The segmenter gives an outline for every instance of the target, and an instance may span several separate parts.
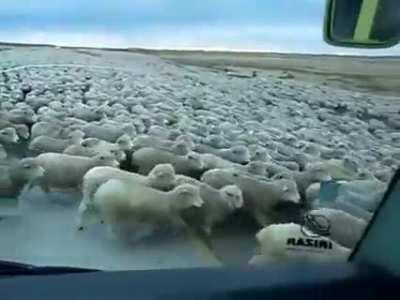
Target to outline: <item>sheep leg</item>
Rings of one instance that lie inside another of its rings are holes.
[[[212,229],[211,226],[207,225],[206,225],[202,227],[202,229],[208,238],[209,237],[210,237],[212,233]]]
[[[184,229],[186,228],[186,224],[182,219],[181,217],[176,217],[172,219],[171,219],[170,223],[172,234],[176,235]]]
[[[41,180],[39,184],[40,188],[46,193],[50,193],[51,191],[49,184],[45,181],[47,180]]]
[[[210,218],[206,218],[206,219],[202,227],[202,229],[208,238],[209,237],[210,237],[212,233],[212,225],[213,223],[211,219]]]
[[[257,223],[262,227],[264,227],[268,225],[269,224],[268,219],[261,211],[253,211],[253,216]]]

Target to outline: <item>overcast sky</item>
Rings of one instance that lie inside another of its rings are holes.
[[[78,46],[137,47],[159,48],[190,49],[252,50],[311,53],[332,53],[382,55],[390,54],[400,55],[400,47],[387,50],[363,50],[329,47],[323,41],[321,32],[325,0],[12,0],[4,0],[0,7],[0,40],[13,42],[44,43]]]

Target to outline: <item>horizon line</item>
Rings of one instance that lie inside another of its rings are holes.
[[[249,54],[265,54],[299,55],[316,56],[335,56],[358,57],[368,57],[372,58],[377,57],[392,58],[400,58],[400,55],[392,54],[379,54],[369,55],[364,53],[360,54],[340,52],[335,53],[317,52],[312,52],[276,51],[271,51],[263,49],[246,49],[234,48],[212,47],[184,47],[176,48],[144,46],[113,47],[109,46],[89,46],[65,45],[61,45],[50,43],[34,43],[14,42],[4,41],[0,40],[0,46],[33,47],[50,47],[55,48],[78,49],[84,49],[116,51],[138,51],[136,52],[145,51],[161,51],[170,52],[174,51],[185,52],[199,52],[222,53],[238,54],[242,53]]]

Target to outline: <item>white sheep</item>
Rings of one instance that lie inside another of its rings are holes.
[[[290,174],[291,171],[285,167],[275,162],[265,162],[264,165],[269,176],[272,177],[283,173]]]
[[[214,154],[210,153],[204,153],[199,155],[203,163],[203,169],[206,170],[229,168],[235,167],[233,166],[237,165],[230,161],[224,159]]]
[[[175,141],[165,140],[161,138],[156,136],[144,135],[140,135],[135,137],[133,141],[133,145],[132,149],[137,150],[147,147],[157,148],[163,150],[169,151],[178,155],[185,155],[189,153],[192,148],[191,144],[185,140],[184,136],[178,136]]]
[[[99,124],[89,123],[82,126],[77,125],[77,129],[81,129],[85,133],[87,137],[91,137],[100,139],[108,142],[113,143],[120,137],[124,134],[126,134],[132,137],[136,134],[136,129],[132,124],[118,125],[113,124],[108,122],[109,123]]]
[[[337,160],[333,159],[330,160],[313,163],[308,164],[306,168],[308,170],[316,169],[324,171],[328,174],[335,180],[352,180],[358,178],[358,169],[350,160],[346,159],[341,160]]]
[[[320,191],[321,187],[321,183],[313,183],[306,189],[305,196],[305,200],[307,204],[308,207],[315,208],[319,203]]]
[[[370,195],[374,193],[382,193],[386,190],[387,186],[387,184],[380,181],[374,177],[373,177],[369,179],[363,179],[348,181],[339,181],[341,191],[344,191],[357,193],[366,195]],[[368,176],[366,175],[360,174],[360,176],[364,176]]]
[[[83,140],[80,144],[83,148],[90,149],[87,153],[111,153],[115,155],[118,161],[122,161],[126,159],[126,152],[130,151],[132,147],[132,139],[127,135],[125,134],[117,139],[115,143],[111,143],[106,141],[95,138],[90,138]],[[74,152],[71,147],[70,149],[66,150],[67,153],[72,153]],[[81,147],[74,147],[75,150],[79,152]],[[85,151],[82,152],[86,153]]]
[[[62,139],[45,136],[41,136],[35,137],[30,143],[28,149],[37,153],[47,153],[45,152],[61,153],[70,145],[77,145],[83,140],[84,134],[81,130],[75,130],[68,134],[68,139]]]
[[[319,208],[321,209],[312,210],[309,214],[316,217],[322,217],[326,218],[329,222],[329,237],[343,246],[351,249],[355,247],[357,243],[361,238],[364,231],[368,223],[364,220],[353,216],[343,211],[335,209],[327,208]]]
[[[172,164],[177,174],[187,175],[193,177],[198,177],[198,174],[202,172],[204,166],[202,161],[199,155],[195,153],[190,153],[185,156],[180,156],[168,151],[147,147],[145,147],[133,153],[131,162],[133,166],[137,166],[139,169],[139,173],[144,174],[148,174],[156,165],[161,164],[167,163]]]
[[[203,183],[202,182],[194,178],[187,176],[179,174],[178,174],[176,175],[175,176],[175,187],[176,187],[183,184],[189,184],[197,186],[199,186]]]
[[[82,146],[81,143],[80,144],[68,146],[63,152],[63,154],[65,154],[75,156],[91,157],[95,156],[100,153],[89,147],[85,146]],[[123,158],[124,156],[121,152],[113,151],[113,153],[108,153],[113,155],[117,158]]]
[[[335,200],[333,204],[333,208],[341,210],[344,211],[357,218],[362,219],[368,222],[372,219],[373,213],[363,208],[348,201],[348,199],[347,195],[339,195]]]
[[[175,179],[175,171],[172,165],[168,164],[159,164],[153,168],[147,176],[145,176],[111,167],[106,166],[96,167],[88,171],[83,178],[83,198],[84,202],[90,202],[95,192],[100,185],[111,179],[124,179],[132,181],[133,184],[141,184],[160,190],[167,191],[172,189],[176,186]]]
[[[133,139],[132,148],[134,150],[138,150],[145,147],[163,148],[165,144],[164,145],[165,141],[168,145],[167,147],[171,145],[172,145],[172,141],[167,140],[163,140],[162,138],[155,136],[151,136],[146,134],[142,134],[137,136]]]
[[[307,170],[300,172],[299,171],[285,172],[280,173],[274,176],[275,179],[294,179],[297,185],[300,194],[303,199],[305,198],[307,188],[314,183],[331,180],[332,178],[327,172],[324,168],[315,167],[315,168]]]
[[[149,127],[148,134],[151,136],[155,136],[160,138],[165,139],[168,137],[169,133],[168,129],[165,128],[158,125],[153,125]]]
[[[97,108],[90,107],[81,103],[77,103],[70,111],[73,116],[79,119],[81,119],[90,122],[101,120],[101,119],[104,115],[103,108],[102,106],[96,107]]]
[[[44,169],[39,165],[35,159],[29,158],[25,158],[9,165],[0,166],[0,197],[17,197],[24,187],[28,185],[28,186],[34,183],[34,181],[40,178],[44,175]]]
[[[262,265],[270,263],[305,262],[323,263],[336,262],[345,262],[350,254],[350,250],[325,237],[318,237],[312,232],[304,228],[297,224],[291,223],[286,224],[277,224],[266,227],[259,231],[256,235],[256,239],[260,247],[260,253],[251,259],[249,264],[254,265]]]
[[[296,172],[300,170],[300,166],[297,162],[291,161],[279,161],[279,164],[284,167],[292,171],[295,171]]]
[[[207,153],[208,151],[206,150],[210,148],[209,147],[216,149],[222,149],[230,147],[230,143],[226,140],[225,140],[223,136],[216,134],[211,134],[206,137],[201,139],[201,143],[205,145],[202,145],[198,145],[199,147],[199,152],[202,153]],[[202,152],[200,148],[203,146],[208,146],[208,147],[204,147],[204,151]]]
[[[202,175],[201,181],[202,181],[218,189],[228,185],[236,185],[243,191],[244,204],[244,208],[251,213],[259,225],[265,226],[281,216],[276,216],[274,210],[279,204],[289,202],[298,204],[300,200],[300,196],[297,189],[296,183],[292,180],[282,179],[283,180],[265,181],[259,180],[241,173],[233,169],[218,169],[214,170],[211,170]]]
[[[10,127],[6,127],[8,128],[1,129],[0,132],[0,143],[4,145],[14,144],[18,143],[19,139],[19,138],[15,129],[16,128]]]
[[[237,163],[240,164],[247,164],[250,160],[250,153],[247,147],[240,145],[226,149],[217,149],[210,147],[206,146],[202,146],[206,148],[207,149],[203,149],[203,153],[213,154],[231,162]]]
[[[257,147],[253,153],[252,153],[251,157],[251,161],[268,162],[272,160],[271,156],[269,155],[267,150],[265,148]]]
[[[32,124],[36,122],[37,120],[37,116],[36,116],[34,111],[29,107],[24,107],[26,108],[16,108],[8,112],[8,120],[13,123],[18,124]]]
[[[378,179],[383,182],[389,183],[391,180],[394,174],[394,169],[386,166],[381,166],[381,167],[374,170],[374,176]]]
[[[241,208],[243,204],[243,198],[242,191],[237,186],[233,185],[226,186],[218,190],[206,184],[202,183],[199,187],[200,196],[204,203],[200,208],[191,208],[183,212],[183,216],[187,223],[194,226],[199,229],[203,230],[207,235],[211,235],[214,226],[221,223],[232,213],[237,209]]]
[[[176,187],[175,172],[171,164],[159,164],[146,176],[125,171],[111,167],[95,167],[88,171],[83,178],[82,191],[82,200],[79,207],[78,224],[81,230],[84,226],[94,220],[93,215],[97,210],[93,208],[94,199],[93,198],[95,193],[100,186],[111,179],[123,179],[132,182],[132,184],[140,184],[151,187],[158,190],[167,191],[171,190]]]
[[[267,166],[264,162],[260,161],[252,161],[247,164],[247,165],[244,166],[240,165],[234,167],[238,168],[241,171],[248,173],[248,174],[258,176],[262,178],[267,178],[269,175],[267,170]]]
[[[160,230],[164,231],[168,229],[178,230],[184,228],[184,224],[180,214],[183,210],[193,206],[200,207],[203,205],[203,200],[199,197],[199,188],[191,185],[182,185],[169,192],[162,192],[140,184],[134,185],[128,180],[122,180],[112,179],[100,186],[94,196],[94,202],[100,213],[102,219],[114,234],[124,238],[128,237],[130,241],[137,241],[151,235]]]
[[[56,138],[64,138],[67,130],[60,125],[55,123],[49,122],[38,122],[34,124],[33,125],[31,129],[31,138],[33,139],[39,136],[46,136]]]
[[[8,117],[8,115],[1,112],[0,113],[0,129],[4,129],[10,127],[14,128],[16,131],[19,137],[26,139],[28,139],[30,135],[29,131],[29,127],[25,124],[15,124],[11,122],[7,119]]]
[[[97,166],[109,166],[118,167],[119,164],[112,155],[100,154],[91,158],[55,153],[44,153],[36,157],[37,163],[45,169],[45,173],[40,182],[40,184],[44,191],[48,192],[51,188],[58,189],[67,189],[71,188],[76,189],[81,186],[84,175],[91,169]]]

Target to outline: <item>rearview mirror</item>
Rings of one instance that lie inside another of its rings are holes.
[[[336,46],[366,48],[385,48],[395,46],[400,40],[400,0],[327,0],[324,29],[324,38],[327,43]]]

